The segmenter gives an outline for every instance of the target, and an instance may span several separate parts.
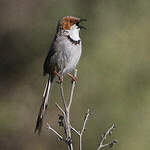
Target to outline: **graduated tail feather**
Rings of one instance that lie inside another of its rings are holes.
[[[49,77],[44,91],[43,98],[40,108],[40,110],[37,118],[36,127],[34,131],[35,133],[38,132],[39,136],[42,128],[43,120],[43,119],[46,109],[47,109],[49,97],[52,84],[52,80],[51,77]]]

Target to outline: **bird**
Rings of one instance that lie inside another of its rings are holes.
[[[38,115],[34,132],[39,134],[40,135],[42,127],[43,121],[48,104],[49,99],[54,78],[58,75],[59,81],[59,82],[63,82],[63,77],[64,75],[68,75],[72,80],[77,81],[77,78],[72,75],[71,73],[76,67],[79,61],[82,51],[82,43],[81,39],[79,35],[80,29],[87,29],[83,26],[79,24],[83,21],[86,21],[86,19],[82,19],[77,17],[71,16],[66,16],[61,18],[58,22],[56,33],[52,42],[48,53],[43,66],[43,75],[47,75],[48,73],[48,79],[44,92],[42,101]]]

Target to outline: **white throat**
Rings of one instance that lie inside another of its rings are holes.
[[[69,31],[68,29],[68,34],[70,37],[72,39],[76,41],[80,40],[79,34],[80,28],[78,28],[78,26],[74,24],[70,29]]]

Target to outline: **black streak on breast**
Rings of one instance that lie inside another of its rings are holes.
[[[67,38],[71,41],[71,43],[76,45],[80,44],[81,40],[76,40],[78,41],[73,40],[68,34]]]

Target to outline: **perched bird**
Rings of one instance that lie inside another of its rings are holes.
[[[86,21],[86,19],[82,19],[75,17],[71,16],[67,16],[60,19],[57,26],[57,30],[54,38],[51,44],[51,46],[47,56],[45,60],[43,68],[44,72],[44,75],[48,74],[49,75],[48,79],[43,96],[43,98],[40,109],[37,119],[36,125],[35,132],[39,132],[37,133],[40,134],[42,126],[43,119],[45,112],[46,108],[47,110],[48,101],[52,85],[53,80],[55,76],[58,76],[60,82],[63,82],[63,76],[66,74],[74,80],[78,80],[71,74],[70,74],[76,67],[80,58],[82,49],[81,44],[82,46],[81,40],[79,36],[79,33],[80,29],[87,29],[79,24],[81,23],[79,22]]]

